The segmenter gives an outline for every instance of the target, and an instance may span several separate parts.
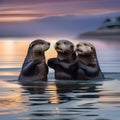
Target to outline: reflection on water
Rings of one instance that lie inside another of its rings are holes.
[[[20,112],[24,112],[26,111],[24,107],[24,105],[27,105],[27,103],[25,103],[19,102],[25,98],[21,95],[21,93],[23,90],[19,88],[22,87],[18,84],[12,83],[5,81],[0,81],[0,86],[1,84],[0,91],[0,115],[13,114],[19,113]]]
[[[39,120],[54,120],[52,119],[59,120],[65,120],[63,119],[71,120],[76,119],[74,120],[79,120],[79,118],[87,120],[100,120],[98,119],[113,120],[111,119],[119,120],[120,100],[120,91],[119,93],[120,87],[119,89],[120,80],[116,79],[117,80],[113,80],[107,79],[103,81],[63,81],[53,81],[51,80],[47,82],[40,82],[36,81],[27,83],[25,82],[21,84],[20,83],[16,83],[16,81],[1,81],[0,83],[2,86],[0,90],[0,118],[7,118],[6,115],[13,116],[10,120],[22,119],[23,120]]]
[[[30,41],[5,41],[1,40],[0,43],[0,101],[0,119],[8,120],[119,120],[120,116],[119,114],[120,108],[120,62],[119,49],[120,51],[119,45],[115,43],[115,45],[109,44],[104,43],[106,42],[97,41],[99,42],[92,41],[96,47],[101,68],[105,75],[106,79],[101,81],[102,80],[80,81],[55,81],[54,78],[53,71],[50,69],[48,77],[48,82],[41,82],[37,81],[31,82],[18,83],[17,79],[21,68],[22,63],[26,54],[27,48],[30,42]],[[56,54],[53,48],[53,44],[52,46],[46,54],[47,55],[47,59],[56,55]],[[10,47],[8,46],[8,42],[12,46]],[[78,41],[73,42],[76,44]],[[53,43],[56,41],[51,41]]]

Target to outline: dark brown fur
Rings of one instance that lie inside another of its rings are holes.
[[[92,44],[88,43],[79,43],[78,45],[77,43],[76,51],[78,54],[77,59],[78,63],[77,78],[79,80],[83,80],[98,79],[103,79],[104,77],[103,73],[101,71],[98,61],[95,48]],[[82,45],[85,45],[89,52],[88,51],[88,54],[86,49],[86,53],[84,53],[84,50],[82,51]],[[89,49],[87,47],[88,45]],[[79,46],[80,44],[81,46]]]
[[[62,80],[73,80],[74,78],[74,74],[75,76],[74,71],[75,73],[74,69],[71,68],[70,70],[69,67],[75,60],[76,59],[76,55],[74,51],[74,47],[73,43],[69,42],[71,41],[65,40],[61,40],[57,42],[56,41],[55,48],[57,52],[57,56],[56,58],[52,58],[48,60],[48,66],[54,69],[55,71],[55,79]]]
[[[47,42],[43,40],[38,40],[40,39],[33,41],[30,45],[28,49],[28,52],[24,61],[21,72],[19,76],[19,81],[27,81],[38,80],[45,81],[47,80],[48,68],[46,64],[45,53],[46,50],[49,49],[50,43]]]

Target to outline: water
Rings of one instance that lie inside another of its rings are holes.
[[[101,80],[79,81],[55,81],[54,76],[54,72],[51,68],[48,77],[48,82],[36,82],[20,84],[17,80],[19,75],[22,63],[25,56],[29,41],[24,41],[18,40],[17,42],[13,41],[9,41],[11,48],[7,47],[6,40],[4,41],[0,41],[1,45],[2,45],[0,53],[0,111],[0,120],[40,120],[120,120],[120,86],[119,88],[120,82],[120,56],[119,52],[120,48],[119,46],[119,42],[114,42],[109,43],[98,41],[99,42],[92,41],[96,47],[100,65],[103,72],[105,76],[105,80]],[[53,55],[53,48],[51,48],[49,52],[46,53],[48,59],[49,57],[55,56],[55,52]],[[75,43],[77,42],[79,41],[75,41]]]

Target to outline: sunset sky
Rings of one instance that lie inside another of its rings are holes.
[[[72,35],[70,36],[75,36],[80,33],[93,29],[96,29],[106,17],[114,17],[120,15],[120,1],[118,0],[66,0],[0,0],[0,37],[20,37],[41,36],[52,36],[55,34],[59,36],[67,36]]]

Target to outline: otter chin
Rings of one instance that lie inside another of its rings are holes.
[[[27,81],[38,80],[45,81],[47,80],[48,68],[47,63],[46,65],[45,51],[47,51],[50,47],[50,43],[44,40],[38,39],[36,40],[34,40],[29,46],[28,51],[23,64],[22,67],[21,72],[19,76],[19,81]]]
[[[55,71],[55,79],[62,80],[60,79],[65,80],[73,80],[74,78],[74,71],[71,67],[71,69],[69,69],[71,64],[73,64],[73,63],[76,59],[76,54],[74,50],[74,46],[72,42],[68,40],[60,40],[55,43],[55,47],[54,47],[57,53],[57,57],[55,58],[50,58],[48,61],[48,66],[54,69]]]
[[[93,79],[103,79],[104,77],[103,73],[101,71],[98,61],[96,52],[95,48],[91,43],[85,42],[81,42],[77,44],[76,47],[76,51],[75,49],[77,56],[78,66],[77,75],[77,79],[81,80],[82,79],[88,80]]]

